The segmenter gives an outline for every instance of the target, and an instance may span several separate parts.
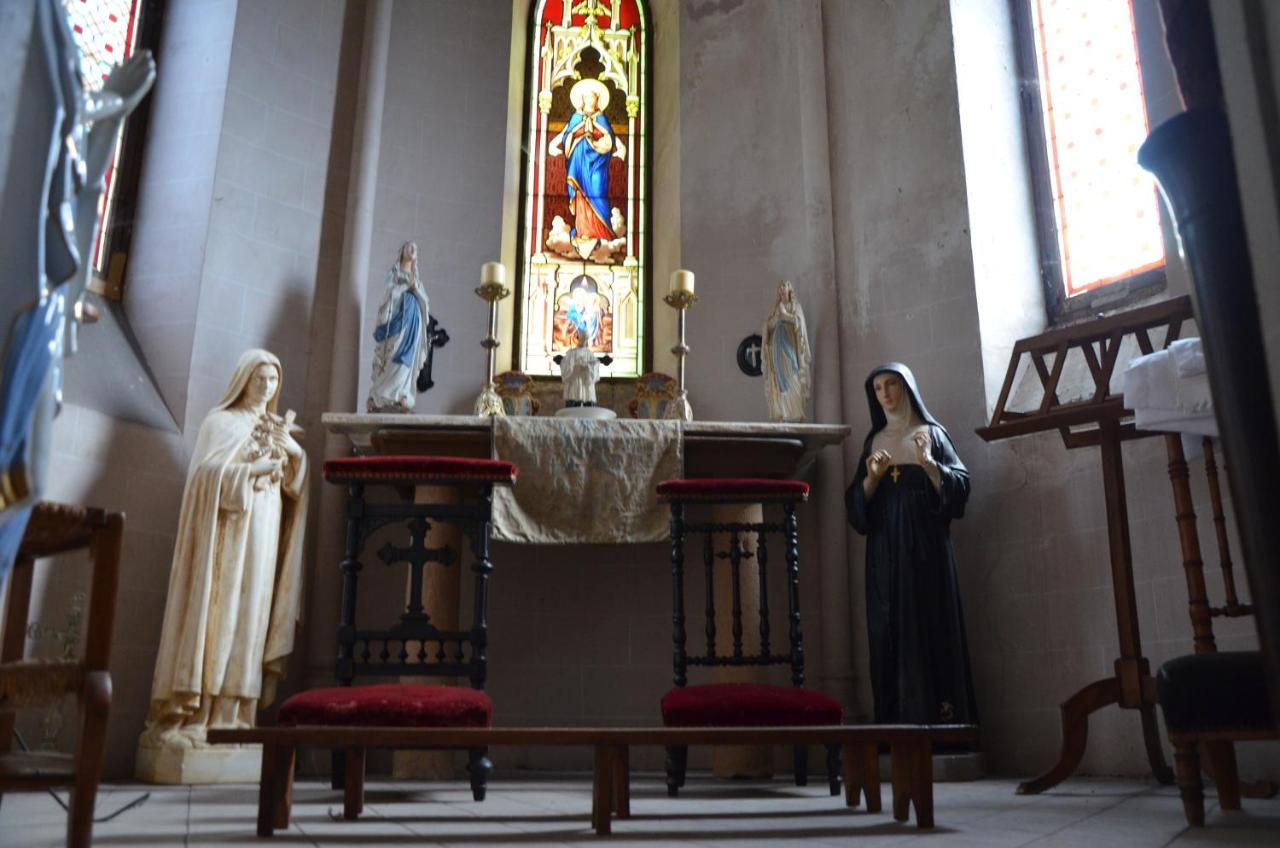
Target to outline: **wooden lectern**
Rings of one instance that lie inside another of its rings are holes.
[[[986,442],[1058,429],[1067,449],[1097,447],[1101,455],[1112,576],[1120,650],[1113,675],[1089,684],[1062,703],[1062,745],[1058,761],[1043,775],[1019,785],[1018,794],[1035,794],[1051,788],[1073,773],[1079,764],[1087,742],[1089,714],[1111,704],[1140,711],[1147,757],[1157,781],[1172,784],[1174,776],[1164,759],[1156,719],[1157,693],[1148,660],[1142,655],[1133,577],[1132,555],[1121,449],[1123,441],[1164,434],[1138,430],[1132,422],[1132,412],[1124,408],[1123,397],[1109,390],[1124,339],[1133,338],[1142,354],[1153,353],[1151,330],[1166,329],[1163,348],[1179,338],[1184,322],[1194,319],[1190,299],[1186,296],[1021,340],[1015,344],[1006,377],[989,425],[976,431]],[[1071,350],[1080,350],[1094,382],[1092,397],[1063,404],[1058,397],[1059,381]],[[1029,357],[1043,388],[1043,400],[1035,412],[1017,412],[1006,409],[1023,356]]]

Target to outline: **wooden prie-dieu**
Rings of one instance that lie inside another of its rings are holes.
[[[1061,704],[1062,744],[1059,759],[1047,772],[1018,786],[1018,794],[1036,794],[1054,786],[1076,771],[1086,747],[1089,714],[1113,704],[1140,712],[1145,748],[1153,774],[1163,784],[1173,783],[1173,774],[1163,756],[1156,717],[1157,691],[1148,660],[1143,656],[1133,577],[1132,553],[1121,448],[1124,441],[1165,434],[1139,430],[1132,421],[1132,411],[1125,408],[1123,396],[1109,391],[1122,348],[1130,338],[1145,355],[1153,352],[1152,331],[1164,330],[1163,348],[1180,338],[1184,323],[1193,319],[1190,299],[1185,296],[1074,326],[1050,331],[1017,342],[990,424],[976,433],[989,442],[1057,429],[1068,449],[1097,448],[1101,458],[1113,589],[1120,651],[1114,674],[1088,684]],[[1060,383],[1066,361],[1072,350],[1080,351],[1094,384],[1091,397],[1063,403],[1059,398]],[[1007,409],[1023,356],[1029,357],[1044,393],[1039,407],[1030,413]]]

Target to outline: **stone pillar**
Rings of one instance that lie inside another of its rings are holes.
[[[333,411],[356,411],[359,405],[358,386],[360,335],[368,281],[379,153],[393,4],[392,0],[366,0],[360,67],[346,203],[341,267],[334,304],[331,359],[326,409]],[[323,623],[335,621],[340,601],[340,586],[333,569],[344,549],[345,522],[341,518],[345,509],[345,491],[342,487],[321,484],[315,559],[319,565],[314,576],[312,609],[317,623],[311,635],[312,685],[332,685],[336,637],[331,624],[327,627]],[[351,446],[345,437],[329,433],[324,436],[324,457],[348,456]]]

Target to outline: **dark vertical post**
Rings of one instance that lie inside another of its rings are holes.
[[[715,642],[716,638],[714,579],[714,555],[712,535],[709,531],[704,534],[703,556],[705,577],[705,613],[706,617],[705,628],[707,647],[707,657],[712,660],[716,655]]]
[[[354,660],[355,622],[358,574],[361,569],[360,556],[365,502],[363,498],[364,488],[362,484],[353,484],[348,490],[346,546],[343,559],[339,566],[342,576],[342,596],[337,636],[338,650],[336,677],[338,685],[350,685],[354,675]]]
[[[767,660],[771,657],[769,611],[767,580],[767,563],[768,559],[766,539],[766,535],[763,525],[757,530],[757,539],[756,558],[758,569],[759,593],[760,602],[759,607],[760,625],[760,652],[763,659]]]
[[[684,549],[683,545],[684,531],[683,505],[674,501],[671,505],[671,533],[672,545],[671,549],[673,604],[673,666],[675,673],[675,685],[680,688],[687,684],[685,616],[683,594]]]
[[[733,656],[740,659],[743,655],[743,640],[742,611],[740,578],[742,554],[738,530],[731,532],[729,557],[731,577],[732,619]]]
[[[798,522],[794,501],[784,504],[785,515],[784,526],[786,545],[786,559],[788,590],[789,635],[793,686],[804,686],[804,653],[799,604],[799,567]]]
[[[489,544],[492,497],[492,485],[485,485],[479,507],[480,514],[475,522],[470,524],[475,561],[473,565],[475,580],[473,619],[471,631],[472,652],[471,669],[472,687],[483,691],[487,672],[487,614],[489,574],[494,570],[489,557]]]

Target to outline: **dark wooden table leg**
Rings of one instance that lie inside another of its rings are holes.
[[[899,742],[891,744],[891,773],[893,817],[901,823],[909,818],[910,803],[913,797],[914,767],[914,752],[910,744],[905,742]]]
[[[613,802],[614,811],[618,818],[630,818],[629,769],[629,746],[621,745],[614,748],[614,772],[615,780],[613,790],[614,797]]]
[[[1118,678],[1112,677],[1091,683],[1072,696],[1061,705],[1062,735],[1061,751],[1057,762],[1051,769],[1035,779],[1020,784],[1017,789],[1017,795],[1036,794],[1055,786],[1075,771],[1082,757],[1087,743],[1089,714],[1120,699],[1120,684]]]
[[[277,757],[277,770],[276,774],[277,788],[275,795],[275,808],[274,827],[278,829],[288,829],[290,821],[293,789],[293,782],[296,763],[296,749],[291,746],[282,746]]]
[[[346,750],[345,765],[344,808],[343,818],[347,820],[356,820],[363,811],[364,803],[365,753],[365,748],[351,748]]]
[[[934,827],[932,757],[932,744],[927,741],[916,746],[913,752],[912,787],[912,800],[915,807],[917,827],[926,829]]]
[[[273,835],[277,793],[277,775],[279,756],[277,746],[271,743],[264,743],[262,750],[262,759],[260,781],[257,826],[257,836],[262,837],[269,837]]]
[[[615,778],[614,755],[613,745],[608,744],[597,744],[594,750],[592,826],[598,835],[608,835],[611,831],[611,817],[613,806],[613,787]]]
[[[881,788],[880,757],[878,744],[873,743],[860,745],[859,755],[863,761],[863,787],[868,812],[878,812],[882,811]]]
[[[861,754],[861,746],[846,744],[843,748],[843,772],[845,787],[845,802],[847,807],[858,807],[863,789],[865,764]]]

